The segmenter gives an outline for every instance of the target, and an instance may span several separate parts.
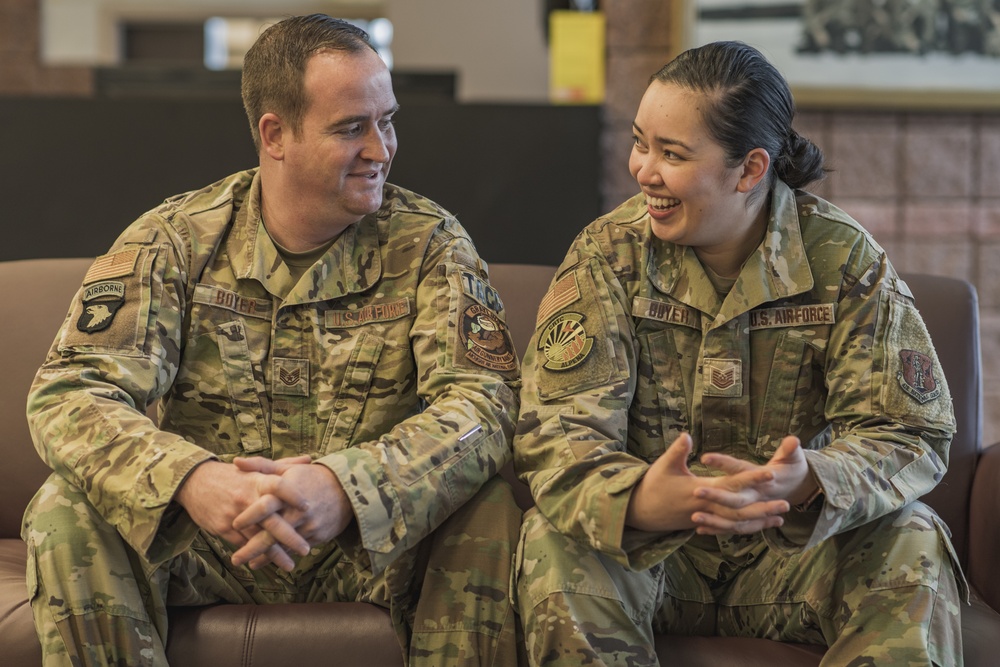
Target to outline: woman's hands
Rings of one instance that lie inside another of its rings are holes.
[[[694,528],[701,534],[750,533],[783,525],[783,515],[794,505],[808,499],[818,487],[810,472],[798,438],[787,435],[767,465],[758,465],[726,455],[711,453],[702,456],[702,463],[721,472],[719,476],[697,477],[688,469],[687,460],[692,448],[691,436],[685,432],[652,465],[633,491],[626,517],[628,525],[647,531],[674,531]]]

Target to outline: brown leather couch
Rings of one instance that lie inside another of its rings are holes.
[[[973,605],[963,609],[963,637],[967,667],[1000,665],[1000,578],[997,563],[1000,552],[1000,447],[981,448],[981,389],[978,312],[975,290],[967,283],[951,279],[909,275],[908,280],[933,337],[954,397],[959,429],[953,445],[949,473],[927,499],[953,528],[955,544],[975,591]],[[47,259],[0,262],[0,289],[9,318],[2,333],[0,400],[0,500],[0,662],[10,667],[37,666],[41,660],[27,599],[24,545],[18,536],[23,509],[48,472],[31,445],[24,416],[25,393],[91,260],[87,259]],[[167,650],[171,663],[183,667],[347,665],[369,667],[403,664],[385,611],[359,603],[271,605],[267,607],[234,605],[172,610]],[[660,636],[656,645],[663,665],[818,666],[823,649],[751,639]],[[535,309],[554,271],[549,267],[494,264],[490,271],[504,300],[516,344],[522,352],[533,329]],[[518,499],[531,503],[522,485]]]

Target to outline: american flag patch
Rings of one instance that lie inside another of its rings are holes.
[[[580,298],[580,292],[576,280],[575,273],[571,273],[556,283],[540,303],[536,322],[544,322],[555,313]]]
[[[101,256],[97,258],[88,271],[84,279],[84,285],[93,282],[128,275],[133,272],[139,252],[139,248],[132,248]]]

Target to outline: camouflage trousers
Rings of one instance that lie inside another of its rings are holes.
[[[28,585],[35,626],[43,649],[43,666],[166,666],[167,607],[224,603],[267,604],[293,602],[365,601],[390,609],[401,643],[409,645],[403,660],[412,667],[429,666],[515,665],[523,648],[515,630],[516,616],[510,599],[512,558],[522,515],[506,482],[498,477],[488,481],[481,491],[426,539],[419,556],[398,576],[414,589],[400,595],[390,589],[385,572],[377,576],[354,565],[334,543],[315,548],[288,574],[272,566],[256,571],[230,564],[231,550],[220,540],[200,532],[191,548],[165,563],[152,564],[139,557],[89,503],[83,493],[60,477],[52,474],[29,505],[21,533],[28,546]],[[399,609],[398,599],[413,599],[409,609]]]
[[[753,637],[829,646],[822,666],[907,665],[962,665],[960,614],[965,584],[943,525],[931,509],[918,502],[861,528],[837,535],[806,551],[784,554],[769,548],[760,535],[716,537],[695,536],[660,563],[639,573],[560,534],[536,509],[526,515],[519,548],[517,595],[530,664],[553,667],[565,665],[658,665],[653,634]]]

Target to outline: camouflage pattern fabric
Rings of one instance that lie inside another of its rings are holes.
[[[954,422],[950,397],[937,357],[909,291],[872,238],[845,213],[816,197],[777,183],[772,195],[770,223],[759,249],[748,259],[730,292],[720,297],[691,248],[660,241],[651,235],[641,194],[590,225],[578,236],[540,306],[535,336],[525,356],[521,415],[515,439],[515,467],[531,489],[539,512],[523,526],[518,592],[533,664],[570,664],[582,654],[613,664],[655,664],[650,641],[653,624],[695,634],[735,634],[837,644],[828,664],[846,664],[857,639],[837,634],[880,607],[879,625],[865,629],[871,650],[926,651],[940,664],[961,664],[958,609],[966,588],[944,526],[929,508],[913,503],[944,475]],[[689,465],[694,474],[712,474],[697,459],[713,450],[763,465],[788,433],[799,437],[822,494],[810,507],[792,509],[783,527],[752,535],[705,539],[689,531],[653,534],[624,525],[630,492],[649,466],[685,430],[695,442]],[[897,593],[858,597],[867,589],[834,590],[819,609],[809,605],[834,565],[844,568],[871,568],[852,581],[884,581]],[[781,591],[810,632],[797,630],[756,591]],[[851,544],[881,529],[873,557],[858,565]],[[907,614],[892,617],[885,605],[898,594]],[[832,602],[846,618],[819,620]],[[885,573],[879,547],[893,545]],[[619,640],[630,647],[620,654],[606,648]],[[633,637],[623,629],[624,620],[640,628]],[[671,608],[678,598],[698,609]]]
[[[164,664],[165,604],[302,600],[365,600],[389,606],[402,646],[411,646],[411,664],[511,664],[516,650],[509,592],[511,557],[521,515],[502,479],[486,484],[509,459],[519,372],[499,299],[469,237],[449,213],[414,193],[387,184],[382,208],[346,230],[316,264],[295,282],[261,222],[259,181],[254,169],[168,201],[138,219],[92,267],[29,394],[28,416],[36,447],[55,472],[28,508],[22,533],[31,554],[32,605],[48,664],[69,664],[74,647],[81,647],[80,664]],[[248,456],[280,458],[307,453],[341,479],[357,519],[334,543],[313,549],[290,575],[271,567],[258,572],[229,565],[230,546],[202,533],[171,499],[190,470],[201,461]],[[433,596],[421,595],[422,566],[432,569]],[[143,414],[158,399],[158,426]],[[450,655],[445,663],[430,654],[440,651]]]

